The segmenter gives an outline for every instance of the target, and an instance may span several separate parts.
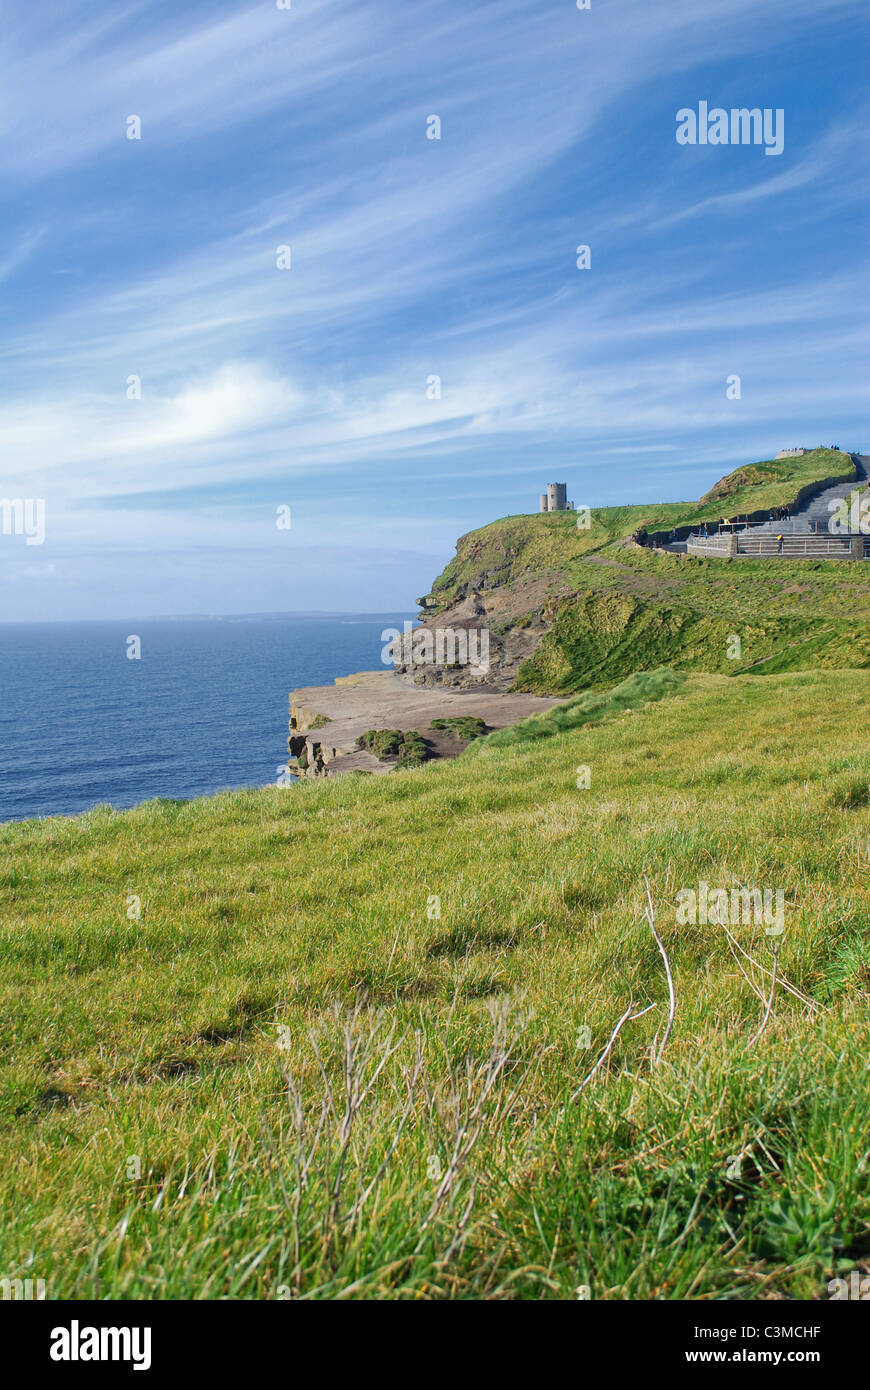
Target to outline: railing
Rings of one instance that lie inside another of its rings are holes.
[[[781,546],[777,538],[740,536],[737,543],[738,553],[749,554],[800,554],[847,555],[851,554],[851,544],[850,539],[812,536],[801,537],[795,536],[784,536]]]
[[[706,536],[691,536],[686,539],[687,551],[708,552],[725,555],[730,554],[730,536],[724,535]]]
[[[686,543],[687,552],[717,556],[740,555],[772,556],[776,555],[795,556],[849,558],[857,551],[858,557],[867,558],[868,538],[863,536],[836,536],[812,534],[783,534],[781,542],[777,535],[751,535],[744,532],[722,532],[709,536],[696,535],[688,537]],[[852,549],[855,541],[861,542]]]

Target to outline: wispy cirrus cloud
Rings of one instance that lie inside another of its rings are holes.
[[[143,548],[197,546],[201,527],[238,547],[272,500],[299,501],[300,515],[358,550],[382,548],[384,525],[430,532],[431,543],[522,504],[542,468],[569,472],[596,501],[653,495],[673,482],[652,460],[697,467],[749,451],[859,423],[862,257],[857,225],[860,128],[846,82],[826,76],[851,46],[847,0],[630,0],[580,13],[562,0],[403,4],[320,0],[292,9],[226,2],[203,6],[14,4],[0,44],[6,78],[0,98],[0,172],[19,200],[0,259],[5,292],[0,349],[0,454],[4,491],[44,485],[72,564],[78,535],[92,564],[114,565],[117,498],[128,528],[141,498]],[[787,105],[787,148],[772,177],[747,149],[687,158],[673,140],[673,113],[690,98],[737,85],[753,105]],[[725,401],[724,377],[736,371],[746,384],[740,403]],[[575,246],[592,245],[592,270],[576,270]],[[124,119],[142,116],[142,141],[125,140]],[[441,141],[425,139],[431,112],[443,120]],[[292,270],[277,269],[277,246],[292,246]],[[129,375],[142,378],[142,400],[127,400]],[[409,593],[428,577],[409,573]]]

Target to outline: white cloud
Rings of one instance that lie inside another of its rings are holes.
[[[847,0],[632,0],[579,13],[567,0],[393,3],[315,0],[283,13],[267,3],[181,7],[147,23],[151,6],[64,6],[63,25],[37,7],[15,7],[3,38],[0,169],[34,223],[0,254],[0,276],[10,295],[0,382],[0,452],[6,493],[49,492],[56,534],[105,545],[134,514],[109,511],[111,497],[201,489],[202,502],[180,501],[153,533],[153,514],[142,521],[142,544],[193,544],[214,491],[263,485],[291,503],[296,482],[360,488],[364,517],[379,513],[367,479],[419,473],[437,496],[440,480],[518,471],[510,449],[526,451],[531,471],[554,445],[579,459],[689,451],[703,437],[710,458],[740,431],[849,410],[860,388],[861,277],[827,261],[803,277],[790,266],[763,286],[724,275],[731,246],[691,240],[693,218],[726,219],[735,243],[786,197],[796,218],[819,216],[801,197],[834,186],[847,198],[855,128],[841,120],[773,178],[658,186],[658,169],[645,153],[644,115],[662,88],[714,58],[738,66],[849,9]],[[123,244],[143,190],[154,192],[156,236]],[[573,270],[573,245],[594,241],[593,271],[585,279]],[[742,373],[746,390],[737,410],[724,401],[726,373]],[[441,143],[425,141],[424,120],[434,110],[445,120]],[[142,146],[123,140],[124,116],[143,117]],[[293,244],[293,271],[275,268],[276,245]],[[244,524],[226,520],[226,546],[241,545]],[[142,377],[143,400],[125,400],[128,375]],[[442,376],[442,400],[426,400],[426,377]],[[87,259],[90,231],[106,249],[105,262]],[[259,142],[249,163],[243,151],[249,132]]]
[[[112,451],[169,450],[182,446],[217,440],[231,439],[242,433],[262,430],[283,416],[290,416],[299,407],[299,396],[289,384],[250,364],[229,362],[207,380],[192,382],[174,396],[152,401],[146,393],[143,399],[130,401],[127,416],[142,419],[105,443]]]

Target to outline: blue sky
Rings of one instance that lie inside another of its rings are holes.
[[[0,535],[0,618],[38,619],[322,609],[383,611],[411,607],[452,553],[457,535],[504,514],[535,510],[544,483],[564,479],[575,502],[590,505],[695,497],[728,469],[796,443],[867,447],[867,24],[855,0],[595,0],[588,11],[564,0],[321,0],[140,3],[14,0],[3,8],[0,170],[4,192],[0,244],[0,497],[46,498],[46,542]],[[676,112],[704,100],[712,106],[784,109],[785,149],[677,145]],[[577,270],[575,247],[591,246],[591,269]],[[741,376],[741,400],[726,399],[728,375]],[[277,529],[278,507],[292,508],[292,529]],[[291,269],[277,268],[278,246],[291,246]],[[429,116],[441,117],[441,140],[427,139]],[[129,116],[141,118],[141,140],[127,139]],[[141,399],[128,399],[128,377],[141,378]],[[427,379],[441,377],[441,399],[427,396]]]

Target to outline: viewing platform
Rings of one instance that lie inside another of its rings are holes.
[[[862,560],[868,558],[870,537],[862,535],[832,535],[827,533],[789,532],[783,530],[779,540],[779,533],[766,529],[747,528],[743,530],[723,531],[709,536],[691,535],[684,543],[687,554],[712,557],[745,556],[784,558],[812,558]]]
[[[864,518],[867,514],[866,501],[870,493],[870,456],[853,454],[848,456],[854,467],[854,478],[824,483],[791,507],[781,507],[779,516],[772,510],[768,519],[762,520],[758,515],[724,518],[717,522],[702,522],[673,531],[669,540],[658,534],[652,542],[672,552],[711,557],[743,557],[861,560],[870,558],[870,535],[864,532]]]

